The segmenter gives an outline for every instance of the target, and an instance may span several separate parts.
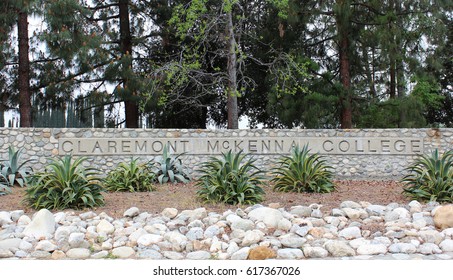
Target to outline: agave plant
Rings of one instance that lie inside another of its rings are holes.
[[[254,164],[255,160],[251,159],[244,161],[246,155],[241,152],[235,154],[231,150],[226,153],[223,153],[221,158],[212,157],[209,161],[203,163],[200,171],[202,175],[197,183],[200,188],[197,193],[200,198],[208,202],[218,202],[230,204],[254,204],[263,201],[264,190],[260,187],[263,183],[262,171],[257,168]]]
[[[21,162],[22,149],[16,150],[11,146],[9,146],[8,151],[8,160],[4,160],[2,164],[0,164],[1,169],[0,172],[1,173],[0,178],[0,186],[3,185],[11,186],[18,185],[22,188],[25,184],[25,178],[32,172],[31,167],[24,166],[32,160],[26,160]]]
[[[1,172],[0,174],[0,196],[5,195],[11,193],[11,190],[9,186],[8,180]]]
[[[452,202],[453,200],[453,149],[440,156],[438,151],[436,148],[431,155],[432,156],[424,155],[420,156],[415,162],[406,169],[410,173],[403,177],[402,181],[406,187],[403,192],[410,197],[414,199],[425,201]]]
[[[153,182],[155,178],[155,175],[152,171],[150,163],[139,163],[137,159],[132,158],[129,164],[123,162],[119,164],[117,168],[108,173],[108,174],[104,181],[105,186],[107,191],[125,191],[132,192],[151,191],[154,189]]]
[[[83,157],[72,160],[72,156],[67,155],[63,158],[59,159],[52,159],[50,164],[46,167],[45,171],[33,174],[30,178],[26,192],[25,201],[32,207],[36,209],[44,208],[49,209],[64,209],[71,208],[75,209],[90,208],[104,205],[104,200],[101,193],[104,189],[100,183],[98,170],[91,168],[84,168],[83,163],[88,159]]]
[[[283,156],[278,160],[279,165],[273,173],[274,178],[270,181],[274,183],[274,190],[286,192],[308,192],[325,193],[333,191],[335,188],[333,182],[332,183],[333,174],[323,158],[317,154],[309,154],[310,151],[306,145],[301,149],[297,146],[293,148],[290,156]]]
[[[161,159],[157,162],[158,164],[157,171],[155,172],[157,177],[157,181],[162,184],[169,182],[173,183],[178,182],[186,183],[190,181],[191,177],[184,167],[181,159],[179,158],[184,154],[180,154],[175,156],[171,155],[167,145],[165,145]]]

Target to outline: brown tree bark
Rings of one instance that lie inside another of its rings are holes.
[[[120,32],[120,45],[121,51],[123,56],[132,56],[132,38],[130,29],[129,6],[129,0],[119,0],[119,10]],[[123,77],[124,96],[125,110],[125,120],[127,128],[138,128],[139,124],[139,109],[136,98],[136,92],[132,91],[129,85],[129,80],[127,77]],[[132,63],[129,63],[129,65],[125,65],[123,66],[132,69]]]
[[[227,13],[228,23],[227,29],[228,37],[228,63],[227,67],[228,75],[227,100],[228,120],[227,129],[238,129],[238,112],[237,89],[237,65],[236,42],[234,34],[232,15],[231,11]]]
[[[21,11],[18,14],[18,29],[19,51],[18,81],[19,93],[19,102],[20,124],[21,127],[31,127],[32,125],[31,93],[30,90],[30,72],[29,49],[28,26],[28,16],[27,12]]]

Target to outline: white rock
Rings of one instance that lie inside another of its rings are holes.
[[[0,227],[2,227],[4,225],[9,224],[14,222],[12,221],[10,212],[4,211],[0,211]]]
[[[124,217],[128,217],[132,218],[138,216],[140,214],[140,210],[136,207],[132,207],[130,208],[125,211],[123,215]]]
[[[174,231],[170,232],[169,232],[164,235],[164,239],[172,244],[172,247],[175,251],[182,252],[187,244],[188,238],[178,232]]]
[[[80,219],[85,220],[92,219],[97,216],[96,213],[92,212],[94,211],[91,211],[87,212],[79,214]]]
[[[105,241],[103,242],[102,242],[101,246],[102,250],[109,250],[113,248],[113,246],[111,242],[109,241]]]
[[[228,247],[227,252],[230,256],[232,255],[239,250],[239,247],[236,242],[232,241],[233,242],[230,242]]]
[[[86,259],[90,257],[90,250],[85,248],[72,248],[66,252],[66,256],[71,259]]]
[[[13,222],[17,222],[19,218],[23,215],[24,215],[24,211],[22,210],[15,210],[10,212],[11,218]]]
[[[32,220],[25,228],[23,232],[25,236],[33,237],[37,239],[48,237],[53,235],[55,231],[55,220],[53,214],[49,210],[45,209],[40,209],[42,210],[38,211]]]
[[[291,233],[280,236],[278,239],[284,247],[295,248],[300,248],[302,247],[305,242],[306,244],[307,239],[303,238],[298,235],[293,233]]]
[[[446,235],[445,236],[452,238],[453,236],[453,228],[448,228],[444,230],[441,232]]]
[[[75,248],[86,247],[81,245],[84,244],[85,238],[85,233],[75,232],[70,234],[68,239],[69,245],[73,248]]]
[[[198,209],[190,210],[186,210],[182,211],[179,215],[177,215],[176,219],[180,219],[179,220],[191,222],[197,220],[201,220],[207,217],[207,212],[205,208],[196,208]]]
[[[3,258],[9,258],[14,257],[14,254],[9,250],[4,249],[0,249],[0,259]]]
[[[109,235],[107,234],[111,234],[115,231],[115,227],[108,221],[104,219],[99,222],[99,223],[96,227],[97,232],[101,234],[103,233]]]
[[[366,209],[366,210],[370,215],[377,216],[381,216],[385,213],[386,207],[381,205],[369,205]]]
[[[340,208],[348,208],[357,209],[361,209],[362,207],[359,203],[352,201],[343,201],[342,203],[341,201]]]
[[[18,219],[17,224],[20,226],[28,225],[31,221],[30,217],[27,216],[27,215],[23,215]]]
[[[91,255],[90,258],[93,259],[99,259],[106,258],[108,255],[108,251],[103,250],[103,251],[98,252]]]
[[[196,240],[200,240],[203,239],[203,229],[200,227],[194,227],[190,229],[186,234],[187,239],[192,241]]]
[[[444,237],[443,234],[442,234],[435,230],[426,230],[424,231],[420,231],[419,233],[419,237],[426,243],[434,243],[437,245],[439,245],[442,241]]]
[[[19,249],[26,252],[30,252],[33,248],[33,245],[29,242],[24,240],[23,239],[19,245]]]
[[[344,229],[339,232],[339,237],[342,237],[348,240],[359,238],[361,237],[361,233],[360,228],[356,226],[352,226]]]
[[[418,250],[421,254],[429,255],[434,254],[439,254],[443,252],[441,250],[436,244],[432,243],[423,243],[425,244],[421,244]]]
[[[121,247],[114,248],[112,251],[112,255],[119,258],[126,259],[135,256],[135,251],[130,247],[125,246],[121,246]]]
[[[134,244],[136,244],[137,243],[139,238],[144,235],[148,234],[148,233],[145,229],[141,228],[140,228],[136,230],[131,234],[129,236],[129,240]]]
[[[304,254],[301,249],[285,248],[283,249],[281,249],[277,250],[277,257],[280,259],[286,259],[290,260],[297,259],[302,259],[304,256]]]
[[[216,225],[211,225],[205,230],[204,234],[204,238],[211,238],[218,235],[220,232],[220,228]]]
[[[22,239],[18,238],[9,238],[11,239],[0,240],[0,249],[10,250],[15,249],[19,249],[20,245],[22,241]]]
[[[338,257],[353,256],[355,255],[355,251],[347,244],[343,241],[333,240],[331,240],[326,242],[324,246],[325,246],[326,250],[334,257]]]
[[[409,219],[411,216],[408,210],[404,208],[400,207],[398,207],[389,212],[385,215],[385,220],[386,222],[393,221],[401,219]]]
[[[284,231],[289,231],[291,229],[292,225],[292,224],[289,220],[285,219],[283,219],[279,221],[278,224],[277,228]]]
[[[253,230],[245,232],[245,235],[241,244],[242,247],[249,246],[255,244],[256,244],[261,241],[264,236],[264,233],[258,230]]]
[[[230,226],[232,230],[239,229],[246,231],[251,230],[252,230],[255,228],[255,224],[250,220],[243,219],[235,215],[233,216],[235,216],[239,219],[235,219],[232,221]],[[234,215],[230,215],[226,218],[229,219],[227,218]]]
[[[388,249],[390,253],[396,253],[413,254],[417,251],[417,247],[413,244],[411,243],[397,243],[390,245]]]
[[[180,253],[172,251],[164,251],[163,254],[164,257],[168,259],[176,260],[180,260],[184,259],[184,256]]]
[[[260,221],[265,223],[267,227],[272,228],[277,228],[280,220],[284,218],[282,214],[279,210],[271,208],[265,207],[259,207],[249,212],[248,216],[251,220]]]
[[[453,252],[453,240],[447,239],[443,241],[439,244],[439,246],[442,250],[444,252]]]
[[[363,245],[367,245],[371,243],[371,241],[364,238],[356,238],[358,239],[354,239],[349,242],[349,244],[352,248],[356,249]]]
[[[349,219],[351,219],[355,220],[360,218],[361,212],[359,210],[351,208],[342,208],[342,210]]]
[[[246,260],[248,258],[249,250],[250,252],[250,247],[244,247],[232,254],[231,259],[232,260]]]
[[[55,240],[59,241],[60,240],[64,239],[68,239],[71,232],[69,228],[65,226],[61,226],[57,228],[55,232]]]
[[[139,246],[146,247],[150,246],[152,244],[156,244],[163,241],[163,237],[159,235],[151,234],[144,234],[138,238],[137,243]]]
[[[186,258],[190,260],[209,260],[211,258],[211,254],[209,252],[205,251],[194,251],[196,252],[191,252],[186,255]]]
[[[166,233],[168,230],[167,226],[163,224],[151,224],[153,225],[148,225],[143,228],[149,233],[152,234],[158,234],[162,235]]]
[[[370,255],[385,254],[387,251],[387,246],[386,246],[383,244],[364,244],[357,248],[357,253],[361,255]]]
[[[310,207],[304,206],[295,206],[291,208],[290,212],[291,214],[296,215],[300,217],[310,217],[311,215],[312,210]]]
[[[39,250],[43,251],[52,252],[58,249],[58,246],[54,244],[47,240],[43,240],[39,242],[38,242],[37,246],[36,244],[35,250]]]
[[[150,259],[156,260],[160,260],[164,258],[163,257],[162,254],[157,251],[152,249],[147,249],[149,250],[140,251],[139,254],[139,258]]]
[[[304,247],[303,250],[303,254],[308,258],[324,258],[328,256],[328,251],[321,247]]]
[[[67,215],[65,214],[67,213],[61,212],[57,212],[59,213],[54,214],[55,223],[60,224],[65,220]]]
[[[171,219],[175,218],[178,214],[178,210],[175,208],[166,208],[162,211],[161,215],[170,219]]]

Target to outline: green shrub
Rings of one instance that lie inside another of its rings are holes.
[[[307,144],[301,149],[297,146],[293,148],[290,156],[283,156],[278,160],[279,165],[273,173],[274,178],[270,182],[275,183],[274,190],[286,192],[306,192],[327,193],[333,191],[335,188],[332,181],[333,175],[329,166],[325,164],[325,160],[317,154],[309,154],[309,150]]]
[[[432,156],[424,155],[420,156],[413,164],[405,170],[411,173],[402,178],[402,182],[406,184],[403,193],[416,200],[428,201],[449,202],[453,202],[453,149],[445,153],[440,157],[437,149],[430,155]]]
[[[67,155],[63,158],[59,159],[52,159],[52,162],[46,167],[45,171],[34,174],[30,177],[26,191],[25,201],[32,207],[36,209],[44,208],[49,209],[63,209],[70,208],[77,209],[90,208],[104,205],[104,200],[101,193],[104,189],[100,183],[99,174],[98,170],[91,168],[84,168],[82,164],[88,159],[84,157],[76,159],[72,162],[72,156]]]
[[[16,150],[11,146],[9,146],[8,151],[8,160],[4,160],[0,165],[0,186],[10,186],[19,185],[20,187],[24,187],[26,178],[32,171],[30,167],[26,167],[25,164],[29,163],[32,160],[28,160],[21,162],[22,149]]]
[[[200,198],[208,202],[218,202],[230,204],[254,204],[263,201],[264,190],[259,186],[263,184],[263,178],[259,175],[262,173],[254,164],[255,160],[251,159],[243,162],[246,156],[240,152],[236,154],[230,150],[220,158],[216,158],[212,157],[208,162],[203,163],[200,171],[202,175],[196,185],[201,188],[197,193]]]
[[[157,162],[158,166],[156,173],[155,171],[157,177],[157,181],[162,184],[169,182],[173,183],[178,182],[186,183],[190,181],[191,177],[184,167],[181,158],[182,154],[176,156],[172,156],[168,148],[168,145],[166,145],[163,150],[162,158]]]
[[[154,187],[153,182],[155,178],[155,174],[152,172],[152,168],[149,163],[138,163],[138,159],[131,159],[129,164],[123,162],[118,165],[116,169],[110,171],[104,181],[105,188],[109,191],[124,191],[133,192],[152,191]]]
[[[5,195],[11,193],[11,189],[10,189],[8,180],[0,171],[0,196]]]

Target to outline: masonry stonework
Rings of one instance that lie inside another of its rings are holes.
[[[42,170],[50,157],[72,154],[76,156],[85,156],[90,159],[84,164],[102,169],[105,173],[114,168],[119,162],[128,161],[132,157],[139,157],[144,160],[154,160],[162,154],[163,148],[167,145],[174,154],[184,153],[183,159],[186,166],[195,174],[200,163],[229,150],[237,152],[242,150],[256,158],[258,166],[264,170],[270,171],[279,157],[284,154],[288,154],[294,146],[308,144],[310,149],[325,156],[329,164],[333,167],[337,178],[348,179],[400,179],[404,174],[404,170],[418,155],[431,153],[436,147],[442,152],[453,149],[453,129],[382,129],[320,130],[294,129],[227,130],[155,129],[121,129],[29,128],[0,128],[0,155],[2,159],[7,159],[7,150],[10,144],[17,148],[23,148],[23,159],[33,159],[32,166],[34,170]]]

